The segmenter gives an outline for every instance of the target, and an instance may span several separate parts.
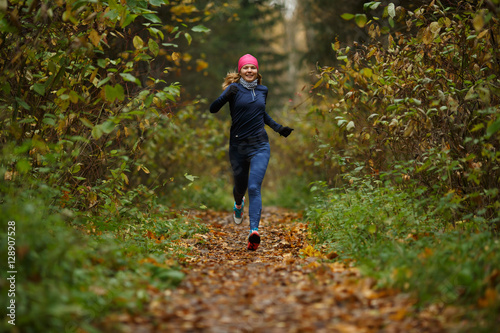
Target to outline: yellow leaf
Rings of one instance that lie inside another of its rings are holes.
[[[310,245],[309,245],[305,248],[300,250],[300,252],[304,255],[308,257],[321,257],[321,252],[320,252]]]
[[[196,62],[197,64],[196,71],[199,72],[205,69],[209,66],[208,63],[200,59],[197,59]]]
[[[424,259],[429,257],[433,254],[433,250],[427,247],[426,247],[423,252],[418,255],[418,256],[420,259]]]
[[[482,30],[484,26],[484,18],[482,14],[483,13],[478,13],[480,14],[475,15],[473,19],[473,23],[474,29],[478,32]]]
[[[338,51],[340,48],[340,43],[337,39],[336,41],[333,45],[333,49],[336,51]]]
[[[487,307],[492,306],[498,302],[499,300],[498,294],[495,288],[487,288],[483,297],[478,300],[478,305],[483,308]]]
[[[434,38],[439,34],[441,27],[438,22],[432,22],[429,26],[429,28],[431,32],[432,33]]]
[[[376,46],[375,48],[374,46],[370,51],[366,57],[368,59],[372,57],[375,53],[377,50]]]
[[[424,31],[422,38],[422,42],[425,44],[429,44],[431,43],[433,39],[433,35],[429,27],[427,27]]]
[[[141,165],[139,166],[141,170],[142,170],[147,174],[151,173],[150,172],[145,166]]]
[[[368,78],[371,78],[373,74],[373,72],[371,68],[364,68],[359,72],[363,75]]]
[[[98,68],[96,68],[92,73],[90,78],[89,80],[90,82],[94,82],[94,78],[95,79],[98,72]]]
[[[126,174],[122,173],[121,174],[121,178],[126,182],[124,183],[129,184],[129,180]]]
[[[172,54],[172,58],[175,62],[176,61],[180,59],[180,53],[178,52],[173,52]]]
[[[183,14],[187,14],[188,15],[195,11],[197,11],[197,9],[194,5],[190,5],[180,4],[181,5],[173,6],[170,10],[171,12],[177,16],[179,16]]]
[[[135,36],[133,39],[133,44],[136,49],[142,49],[144,46],[144,42],[139,36]]]
[[[321,85],[322,82],[323,84],[323,78],[319,79],[321,80],[318,80],[312,88],[313,89],[317,88],[320,84]]]
[[[403,320],[408,313],[408,312],[406,308],[400,308],[397,312],[389,316],[390,319],[395,321],[399,321]]]
[[[101,39],[101,37],[96,30],[92,29],[92,30],[89,35],[89,38],[94,46],[98,46]]]

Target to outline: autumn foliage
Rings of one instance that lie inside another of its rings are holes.
[[[343,46],[339,40],[331,44],[339,66],[321,67],[314,89],[324,93],[320,111],[334,124],[338,134],[324,143],[319,153],[327,156],[332,179],[343,166],[352,165],[349,169],[362,168],[364,173],[378,177],[380,173],[392,173],[391,177],[404,181],[407,186],[423,186],[454,207],[450,211],[450,222],[462,219],[498,223],[500,202],[498,190],[500,178],[498,160],[500,119],[498,119],[498,108],[500,104],[498,42],[500,38],[498,9],[490,10],[485,1],[477,4],[461,0],[454,6],[438,1],[434,1],[413,11],[391,4],[379,8],[380,2],[371,2],[364,5],[368,14],[344,15],[348,19],[356,19],[356,24],[366,29],[373,42]]]
[[[281,15],[263,1],[232,1],[222,5],[214,1],[174,0],[118,1],[43,0],[13,1],[0,0],[0,217],[14,221],[22,234],[16,245],[16,264],[24,270],[17,281],[18,329],[24,332],[54,331],[207,330],[239,331],[254,330],[369,332],[378,331],[442,331],[444,327],[491,330],[498,328],[500,303],[500,249],[497,236],[500,219],[500,117],[499,0],[468,1],[422,0],[405,6],[375,1],[367,2],[362,13],[339,13],[321,8],[337,1],[318,1],[300,17],[313,19],[348,20],[365,33],[366,41],[349,42],[338,37],[327,46],[331,62],[316,65],[312,84],[296,95],[309,96],[297,106],[281,103],[296,131],[285,141],[272,141],[273,153],[265,188],[276,189],[277,180],[287,181],[278,204],[300,209],[310,198],[301,191],[306,187],[314,198],[303,214],[265,207],[262,226],[263,242],[258,252],[246,252],[247,227],[228,224],[229,214],[207,208],[230,210],[231,182],[226,153],[229,116],[218,118],[204,111],[209,94],[221,93],[219,86],[206,87],[200,76],[224,75],[223,60],[234,55],[225,52],[213,66],[207,59],[203,48],[189,50],[211,32],[207,23],[212,19],[223,39],[212,39],[211,54],[250,42],[233,31],[241,31],[258,44],[274,80],[282,82],[283,56],[270,51],[275,35],[266,33]],[[179,82],[190,71],[196,83],[186,89]],[[0,230],[0,251],[7,251],[5,230]],[[273,92],[286,94],[292,85],[288,83]],[[225,22],[236,28],[228,33]],[[309,27],[322,26],[316,20]],[[309,178],[317,180],[307,188]],[[3,295],[7,284],[0,283]]]

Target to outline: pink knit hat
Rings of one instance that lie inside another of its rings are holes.
[[[245,65],[250,64],[255,65],[257,68],[258,71],[258,62],[256,58],[250,54],[246,54],[240,58],[238,62],[238,72],[240,72],[242,67]]]

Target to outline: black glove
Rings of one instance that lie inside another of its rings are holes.
[[[237,85],[230,85],[225,94],[226,97],[229,98],[233,97],[238,92],[238,88]]]
[[[287,127],[282,127],[278,132],[281,136],[288,137],[294,129],[291,128],[286,126]]]

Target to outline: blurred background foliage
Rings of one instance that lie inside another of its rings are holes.
[[[476,254],[485,265],[474,266],[474,261],[450,261],[471,274],[451,280],[445,299],[496,309],[499,303],[498,262],[490,250],[498,248],[499,176],[499,5],[498,0],[472,1],[396,1],[254,0],[38,1],[0,1],[0,163],[2,220],[16,220],[19,236],[18,265],[39,260],[19,282],[19,298],[52,313],[44,324],[59,329],[72,322],[94,323],[110,309],[138,310],[147,297],[140,293],[141,276],[163,281],[161,286],[172,286],[181,278],[170,250],[179,239],[205,230],[186,212],[190,209],[230,209],[232,181],[227,152],[230,119],[228,107],[211,116],[208,105],[222,92],[221,85],[227,72],[235,70],[240,55],[254,53],[269,91],[267,112],[278,122],[296,129],[287,140],[269,131],[272,156],[263,188],[264,204],[307,210],[313,239],[340,260],[356,260],[384,283],[417,288],[420,280],[429,282],[422,304],[441,287],[432,284],[447,252],[466,251],[452,246],[459,239],[467,239],[479,253],[486,238],[487,254]],[[397,274],[393,271],[427,248],[436,254],[433,267]],[[113,295],[128,278],[137,292],[126,305]],[[18,309],[26,332],[38,331],[27,307]],[[407,243],[395,269],[376,255],[394,258]],[[99,286],[111,281],[107,278],[118,279],[104,296]],[[464,294],[461,289],[468,280],[482,280]],[[61,263],[49,275],[47,268],[55,255]],[[51,294],[45,298],[30,299],[37,288]],[[103,248],[102,260],[91,259],[96,248]],[[63,293],[49,287],[63,278]],[[75,304],[79,306],[62,312],[60,304]],[[135,269],[138,262],[149,262],[150,266]],[[415,240],[396,243],[407,236]],[[433,249],[442,243],[443,253]],[[82,271],[71,272],[71,267],[81,267]],[[115,255],[125,260],[117,265]],[[130,271],[116,268],[130,265]]]

